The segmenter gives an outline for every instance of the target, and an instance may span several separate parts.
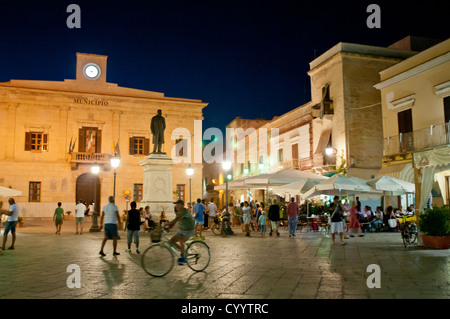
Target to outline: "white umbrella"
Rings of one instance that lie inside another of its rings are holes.
[[[309,178],[307,179],[301,180],[293,183],[287,184],[280,186],[273,187],[273,192],[279,194],[284,194],[299,195],[303,193],[304,193],[323,181],[323,179],[319,179],[315,178],[313,179]]]
[[[375,189],[366,183],[366,181],[362,179],[354,177],[348,177],[341,175],[335,175],[330,178],[318,184],[302,195],[305,198],[313,197],[319,195],[345,195],[359,193],[372,193],[381,196],[382,192]]]
[[[22,195],[22,191],[17,190],[10,188],[0,186],[0,197],[15,197],[20,196]]]
[[[388,195],[403,195],[407,193],[415,193],[415,184],[411,183],[395,178],[388,176],[381,176],[381,177],[374,179],[368,181],[367,184],[374,187],[378,190],[384,191]]]
[[[249,186],[245,186],[245,180],[249,178],[250,177],[245,177],[237,180],[235,180],[228,182],[228,189],[247,189],[248,187]],[[225,190],[226,188],[226,183],[224,183],[220,185],[214,187],[214,190]]]
[[[309,172],[291,169],[286,169],[270,174],[262,174],[249,178],[245,180],[245,184],[249,186],[249,188],[253,188],[253,186],[267,187],[270,186],[283,185],[310,178],[311,179],[327,179],[327,177]]]

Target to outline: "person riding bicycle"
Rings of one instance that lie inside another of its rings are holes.
[[[169,240],[170,244],[179,249],[181,256],[178,260],[179,265],[186,264],[186,259],[184,255],[185,249],[185,243],[189,238],[193,236],[195,231],[194,228],[195,228],[194,219],[188,209],[184,207],[184,201],[179,200],[175,202],[176,217],[173,221],[166,223],[166,227],[170,229],[178,222],[179,224],[179,231]]]

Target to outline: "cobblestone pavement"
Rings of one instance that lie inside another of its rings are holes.
[[[132,245],[132,253],[125,253],[126,241],[124,233],[120,232],[122,238],[118,244],[120,256],[112,257],[112,241],[108,242],[105,249],[106,257],[100,259],[98,254],[103,234],[86,232],[82,235],[75,235],[74,221],[66,221],[61,235],[55,235],[51,221],[26,221],[26,227],[18,229],[16,250],[6,250],[0,258],[0,298],[45,298],[59,299],[78,298],[82,299],[103,298],[190,298],[287,299],[309,298],[320,299],[363,298],[439,298],[450,299],[450,250],[431,250],[420,247],[403,248],[399,233],[376,233],[348,239],[346,246],[331,245],[330,235],[317,232],[298,232],[296,238],[289,238],[287,232],[281,230],[281,237],[275,238],[270,237],[260,238],[260,233],[252,233],[250,238],[245,237],[238,227],[234,228],[236,235],[229,237],[214,236],[210,231],[203,232],[211,249],[212,258],[209,266],[203,273],[195,273],[186,266],[175,266],[171,273],[162,278],[154,278],[146,274],[140,266],[140,259]],[[81,270],[81,288],[67,288],[67,278],[72,274],[66,271],[69,264],[77,264]],[[366,270],[372,263],[381,267],[381,288],[367,288],[366,280],[372,274]],[[141,232],[141,252],[150,245],[149,237]]]

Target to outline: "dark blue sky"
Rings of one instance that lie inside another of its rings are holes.
[[[200,99],[210,104],[204,110],[204,127],[218,127],[222,129],[236,116],[271,119],[309,101],[310,89],[308,74],[309,64],[314,58],[341,41],[372,45],[387,46],[410,34],[445,39],[450,36],[449,15],[449,1],[311,1],[306,4],[302,1],[127,1],[0,1],[0,82],[12,79],[47,80],[75,79],[76,52],[108,55],[107,81],[126,87],[162,92],[168,96]],[[366,8],[371,2],[381,6],[382,29],[368,29]],[[71,2],[81,6],[81,29],[68,29],[66,8]]]

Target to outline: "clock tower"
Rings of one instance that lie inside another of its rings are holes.
[[[101,55],[81,53],[76,52],[77,57],[76,78],[77,81],[86,81],[92,84],[102,84],[106,83],[106,74],[107,60],[107,56]]]

